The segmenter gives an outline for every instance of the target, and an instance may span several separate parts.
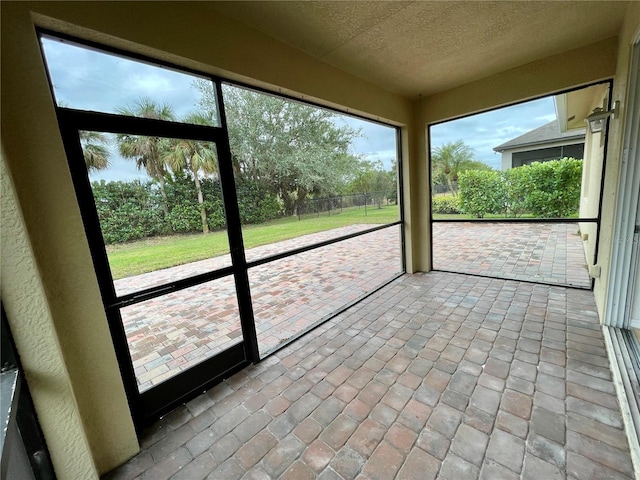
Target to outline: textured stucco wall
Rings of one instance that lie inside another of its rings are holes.
[[[37,412],[43,421],[51,421],[52,412],[73,410],[83,424],[53,417],[58,423],[44,430],[59,479],[91,479],[91,475],[71,475],[75,464],[94,463],[99,473],[110,469],[138,451],[138,444],[114,351],[64,151],[34,28],[28,9],[18,3],[3,3],[1,41],[2,80],[1,89],[2,142],[7,169],[14,183],[16,199],[22,214],[31,249],[28,254],[34,267],[28,274],[41,285],[41,300],[51,314],[33,321],[43,322],[33,331],[59,343],[61,355],[53,361],[68,372],[75,403],[69,403],[68,396],[55,393],[64,386],[55,384],[58,378],[45,378],[40,382],[40,371],[47,371],[51,358],[43,356],[38,344],[17,341],[18,351],[26,367],[27,380],[36,382],[31,388]],[[14,284],[26,289],[19,275],[25,275],[20,265],[5,271],[5,260],[10,257],[4,247],[20,240],[14,230],[5,227],[4,208],[2,212],[3,252],[3,300]],[[9,318],[14,325],[20,319],[11,317],[11,311],[28,311],[33,299],[27,295],[16,296],[6,302]],[[90,456],[73,449],[67,439],[74,436],[85,437],[90,449]]]
[[[342,105],[344,111],[365,113],[369,117],[403,127],[403,166],[409,171],[411,105],[409,101],[389,93],[226,18],[219,17],[195,2],[3,2],[1,19],[2,77],[2,142],[6,155],[7,170],[13,179],[17,204],[22,212],[25,229],[31,248],[27,256],[36,268],[27,275],[42,286],[42,301],[51,314],[42,318],[41,334],[59,344],[60,356],[53,362],[68,372],[68,386],[75,398],[75,405],[62,394],[53,395],[44,382],[34,384],[32,390],[38,412],[51,426],[44,429],[59,479],[91,479],[91,472],[77,473],[76,464],[94,464],[98,473],[108,471],[137,452],[138,444],[123,387],[59,131],[35,32],[36,25],[127,49],[139,53],[284,92],[306,99],[321,99],[325,105]],[[19,341],[18,350],[28,367],[27,377],[36,378],[44,360],[35,344]],[[81,422],[68,422],[62,426],[51,411],[72,411]],[[13,311],[30,309],[30,296],[15,296]],[[87,439],[88,449],[84,452],[71,448],[68,436]],[[3,270],[3,284],[13,284],[18,268]],[[5,229],[3,211],[3,243],[17,242],[13,229]],[[180,16],[174,13],[179,4]]]
[[[625,108],[627,103],[632,52],[634,42],[640,39],[640,2],[630,2],[623,26],[619,38],[619,47],[616,54],[617,64],[612,95],[612,99],[621,101],[622,111],[620,117],[610,121],[602,210],[602,219],[600,231],[599,250],[597,262],[601,267],[601,276],[595,281],[594,292],[601,321],[605,321],[604,316],[609,279],[611,250],[613,245],[613,237],[616,205],[622,155],[624,135],[624,121],[626,113]]]
[[[38,352],[38,356],[22,355],[21,359],[33,397],[41,426],[46,436],[58,439],[48,445],[58,478],[81,479],[97,478],[97,472],[93,463],[76,401],[49,310],[46,295],[35,264],[24,222],[16,200],[12,183],[6,168],[5,156],[2,150],[0,172],[0,206],[2,214],[0,269],[1,273],[2,299],[17,347],[20,352]]]
[[[582,193],[580,205],[580,217],[584,218],[591,217],[597,217],[599,208],[602,174],[603,168],[605,139],[603,132],[592,134],[587,127],[585,142],[582,182]],[[597,225],[592,223],[580,223],[580,232],[582,236],[586,261],[588,266],[594,265],[594,256],[597,243]],[[608,95],[608,88],[605,84],[594,90],[594,95],[587,111],[591,112],[595,107],[602,107],[603,101]]]

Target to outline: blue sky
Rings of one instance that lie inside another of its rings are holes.
[[[472,116],[435,125],[430,130],[432,148],[440,146],[446,143],[462,140],[474,150],[476,159],[483,161],[499,171],[501,164],[501,155],[493,151],[493,148],[509,140],[556,119],[554,102],[552,96],[532,101]]]
[[[43,44],[57,102],[72,108],[112,113],[119,107],[131,104],[144,95],[157,102],[170,104],[178,118],[196,109],[200,93],[192,86],[195,76],[78,47],[43,37]],[[500,155],[492,151],[493,147],[555,119],[554,105],[551,97],[432,126],[430,132],[433,147],[462,140],[473,149],[476,157],[495,168],[500,169]],[[352,152],[370,160],[381,160],[387,169],[396,159],[395,130],[389,127],[341,115],[338,123],[345,123],[362,132],[362,136],[353,141]],[[147,177],[137,170],[133,162],[123,160],[113,151],[110,169],[91,174],[92,180],[127,180]]]

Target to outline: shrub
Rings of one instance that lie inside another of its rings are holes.
[[[582,168],[582,160],[571,158],[563,158],[565,159],[540,163],[536,162],[526,167],[518,167],[526,170],[522,181],[531,188],[527,194],[526,207],[535,217],[544,218],[557,218],[566,217],[578,212],[580,203]]]
[[[256,224],[281,217],[283,212],[283,206],[278,198],[257,182],[247,179],[238,178],[236,182],[237,195],[241,221],[244,224]]]
[[[226,219],[222,202],[220,197],[212,199],[214,201],[205,201],[205,207],[207,214],[207,218],[208,224],[211,230],[218,230],[226,228]]]
[[[500,172],[494,171],[490,171],[468,170],[459,174],[459,184],[460,188],[459,201],[460,209],[463,213],[471,215],[477,218],[482,218],[487,214],[500,213],[505,210],[505,193],[504,184]]]
[[[202,222],[200,214],[200,207],[196,204],[196,205],[184,203],[172,207],[166,219],[174,233],[186,233],[202,231]]]
[[[502,172],[492,171],[469,171],[460,173],[460,211],[481,218],[488,214],[504,213],[509,216],[516,217],[528,213],[539,218],[562,218],[578,213],[580,201],[582,166],[582,161],[570,158],[541,163],[537,162]]]
[[[507,216],[514,217],[518,217],[527,212],[528,208],[527,202],[529,193],[535,189],[535,185],[531,181],[530,169],[527,165],[521,167],[513,168],[502,172],[504,182],[505,200],[506,210]]]
[[[458,198],[451,196],[441,196],[432,198],[432,212],[436,214],[459,214],[460,212]]]
[[[117,181],[109,182],[102,181],[98,182],[93,182],[92,187],[95,202],[105,244],[125,242],[159,234],[163,228],[163,212],[159,193],[151,182],[143,183],[138,180],[130,182]]]

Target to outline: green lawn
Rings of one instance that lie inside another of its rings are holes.
[[[197,234],[156,237],[124,244],[108,245],[107,250],[109,261],[114,279],[117,279],[218,256],[229,252],[227,235],[225,231],[206,234]],[[356,224],[385,224],[399,220],[397,205],[391,205],[380,208],[368,207],[366,217],[363,208],[352,208],[330,216],[323,212],[319,217],[312,215],[305,216],[300,220],[296,217],[281,219],[258,225],[243,226],[243,235],[245,248],[251,248],[326,230]]]

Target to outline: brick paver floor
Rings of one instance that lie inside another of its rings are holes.
[[[405,275],[259,364],[251,366],[166,416],[143,434],[141,453],[108,475],[106,479],[216,479],[412,479],[421,480],[512,479],[535,480],[632,479],[632,465],[592,293],[588,291],[441,272]]]
[[[590,288],[591,280],[587,270],[583,245],[577,224],[531,223],[433,223],[434,268],[441,270],[519,280],[527,280],[536,282]]]
[[[362,295],[373,290],[398,274],[401,268],[399,229],[394,227],[253,268],[249,273],[260,352],[266,354],[283,342],[329,316]],[[170,377],[220,352],[242,339],[233,279],[228,277],[124,308],[122,314],[140,390],[144,391]],[[575,224],[506,224],[434,223],[434,269],[588,287],[590,283],[585,267],[581,241]],[[120,295],[231,265],[226,255],[118,280],[114,283]],[[373,225],[352,225],[247,250],[247,259],[253,260],[366,229]]]
[[[399,227],[392,227],[249,269],[249,278],[260,353],[265,354],[285,341],[331,315],[353,301],[397,276],[402,271]],[[242,336],[233,277],[229,276],[124,308],[121,312],[139,387],[143,391],[239,342]],[[122,279],[115,282],[120,295],[153,285],[159,285],[175,279],[220,268],[229,265],[228,255]],[[353,225],[255,248],[247,252],[248,258],[255,259],[370,228],[372,225]]]

